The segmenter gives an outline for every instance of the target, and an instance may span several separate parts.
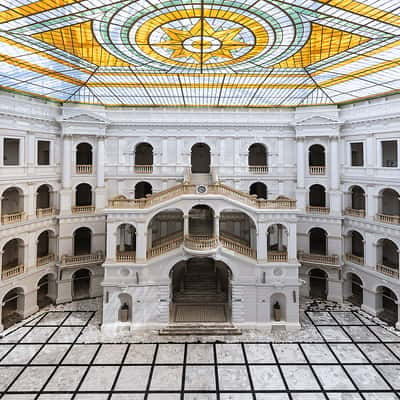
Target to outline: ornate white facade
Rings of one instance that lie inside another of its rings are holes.
[[[203,261],[217,277],[216,294],[221,295],[226,321],[237,327],[270,327],[276,323],[290,329],[298,328],[300,296],[326,297],[339,302],[349,298],[371,314],[384,314],[399,322],[400,282],[399,277],[400,220],[399,213],[400,175],[398,158],[400,151],[400,97],[393,96],[340,107],[326,106],[285,109],[194,109],[109,108],[68,104],[64,106],[2,93],[0,104],[0,190],[2,194],[0,245],[2,252],[2,278],[0,284],[0,297],[3,301],[3,322],[14,314],[25,317],[35,312],[47,298],[60,304],[82,296],[103,296],[103,331],[110,334],[142,327],[162,328],[180,321],[176,307],[185,291],[186,275]],[[207,163],[208,146],[210,171],[193,171],[193,163]],[[264,149],[252,161],[249,149],[255,144]],[[274,319],[273,306],[278,302],[281,308],[281,321]],[[137,162],[151,148],[151,162]],[[150,145],[140,155],[138,148],[143,143]],[[194,161],[197,144],[201,144],[200,156]],[[128,307],[128,317],[121,318],[121,309]],[[136,201],[150,190],[154,193]],[[250,188],[256,181],[263,185]]]

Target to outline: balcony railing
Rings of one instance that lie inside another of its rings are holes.
[[[399,269],[380,264],[377,264],[376,266],[376,270],[381,273],[392,278],[399,279]]]
[[[39,218],[51,216],[55,215],[55,211],[57,211],[53,208],[40,208],[36,209],[36,214],[37,218]]]
[[[400,224],[400,216],[390,215],[381,214],[377,214],[375,218],[377,221],[389,224]]]
[[[346,208],[344,212],[345,215],[352,216],[360,218],[365,218],[365,215],[366,213],[364,209],[360,209]]]
[[[24,266],[25,265],[21,264],[14,267],[8,268],[3,269],[2,272],[1,276],[3,280],[9,279],[22,274],[24,273]]]
[[[305,262],[308,263],[325,264],[332,265],[339,265],[339,256],[335,255],[322,255],[318,254],[306,253],[299,251],[298,253],[298,257],[299,261]]]
[[[183,232],[182,234],[174,238],[169,241],[164,242],[158,245],[147,250],[147,257],[148,259],[156,257],[179,247],[180,247],[183,241]]]
[[[61,264],[64,266],[85,265],[83,264],[93,264],[102,262],[104,258],[102,253],[103,252],[99,251],[97,252],[92,254],[80,255],[73,256],[63,255],[61,258]]]
[[[38,267],[41,266],[51,263],[55,261],[55,255],[53,254],[49,254],[41,257],[37,257],[37,265]]]
[[[134,168],[135,173],[140,174],[152,174],[153,172],[153,165],[135,165]]]
[[[201,195],[203,196],[212,195],[222,195],[253,207],[263,209],[296,209],[296,201],[283,197],[272,200],[257,199],[250,195],[222,184],[213,184],[208,186],[207,193]],[[133,208],[139,208],[137,209],[147,208],[182,195],[197,195],[196,189],[196,185],[188,184],[182,184],[154,194],[144,199],[129,199],[124,196],[119,196],[114,199],[109,201],[109,208],[122,208],[126,209]]]
[[[221,234],[219,239],[222,246],[226,248],[235,252],[251,258],[256,259],[257,255],[256,250],[232,239]]]
[[[120,262],[135,262],[136,258],[136,252],[134,251],[117,251],[116,258],[117,261]]]
[[[346,260],[356,264],[363,265],[364,265],[364,257],[357,256],[353,254],[346,254],[345,257]]]
[[[92,174],[93,172],[93,166],[91,165],[76,165],[76,174],[86,174],[84,175]]]
[[[314,214],[325,214],[325,215],[330,213],[330,208],[328,207],[311,206],[307,206],[306,209],[307,213]]]
[[[2,215],[1,220],[3,225],[4,224],[14,224],[19,223],[25,220],[26,218],[25,212],[19,212],[15,213]]]
[[[254,166],[254,165],[248,167],[249,173],[256,175],[261,175],[268,174],[268,166],[265,165],[261,166]]]
[[[287,252],[283,251],[282,252],[276,251],[268,251],[267,254],[267,258],[268,262],[287,262],[288,260],[288,256]]]
[[[195,236],[189,235],[191,236],[186,236],[184,242],[184,246],[189,249],[196,250],[208,250],[213,249],[217,247],[219,243],[218,238],[214,237],[199,236]]]
[[[72,213],[75,214],[91,214],[95,212],[95,206],[91,206],[91,205],[89,206],[73,206],[71,209]]]
[[[309,169],[309,174],[312,175],[325,175],[326,171],[326,167],[324,166],[310,166]]]

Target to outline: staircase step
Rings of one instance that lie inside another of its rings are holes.
[[[183,324],[170,325],[164,328],[160,329],[159,334],[162,335],[225,335],[241,335],[242,331],[238,328],[231,325],[222,324],[202,325],[189,324],[181,323]]]

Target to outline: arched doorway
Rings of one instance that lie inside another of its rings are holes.
[[[90,144],[86,143],[79,143],[76,149],[76,165],[78,166],[82,166],[82,165],[86,166],[90,166],[93,164],[92,147]]]
[[[264,183],[260,182],[254,182],[250,187],[250,192],[249,190],[250,195],[256,195],[258,199],[267,199],[267,187]]]
[[[309,233],[309,246],[310,252],[311,254],[315,254],[326,255],[327,253],[327,234],[325,230],[321,228],[312,228]]]
[[[147,198],[145,197],[149,194],[152,194],[152,187],[150,183],[142,181],[143,182],[138,182],[135,186],[135,199],[136,199]]]
[[[317,184],[310,186],[309,191],[309,206],[312,207],[326,207],[326,192],[324,186]]]
[[[353,273],[349,273],[345,282],[347,292],[346,296],[346,300],[355,305],[360,307],[363,303],[363,285],[362,281],[359,277],[359,276]]]
[[[23,319],[24,307],[24,292],[22,288],[14,288],[7,293],[3,298],[2,305],[2,324],[4,329],[6,329]]]
[[[139,143],[135,148],[135,166],[139,167],[142,166],[152,166],[153,164],[153,147],[151,144],[147,143]]]
[[[47,209],[51,207],[50,196],[51,191],[48,185],[42,185],[37,189],[36,196],[36,208],[39,209]]]
[[[77,207],[82,206],[91,206],[92,204],[92,188],[89,184],[85,183],[81,183],[76,187],[75,200],[75,204]]]
[[[210,173],[210,165],[211,159],[210,152],[210,148],[207,144],[203,143],[198,143],[193,145],[191,151],[191,173]]]
[[[259,166],[266,167],[267,165],[267,151],[266,146],[260,143],[254,143],[249,147],[248,152],[248,163],[249,167]]]
[[[384,321],[394,326],[398,320],[398,299],[396,295],[392,290],[386,287],[382,286],[377,289],[378,301],[378,307],[382,310],[379,314],[378,317]]]
[[[170,318],[172,322],[184,323],[191,322],[205,322],[222,323],[230,321],[231,317],[231,272],[229,268],[225,263],[209,258],[191,258],[191,259],[179,262],[172,269],[170,273],[171,283],[171,295],[172,299],[170,313]]]
[[[90,297],[90,291],[91,275],[89,270],[85,269],[80,269],[73,274],[72,279],[72,296],[73,300],[85,298]]]
[[[309,167],[325,167],[325,150],[323,146],[318,144],[315,144],[309,147]]]
[[[90,229],[85,227],[81,227],[83,228],[78,228],[74,233],[74,254],[75,256],[80,255],[86,255],[91,253],[91,235],[92,233]]]
[[[209,206],[205,205],[195,205],[189,212],[189,236],[197,236],[212,237],[214,232],[214,215],[213,211]]]
[[[327,273],[320,269],[313,269],[309,272],[310,290],[310,297],[316,299],[321,299],[326,300],[327,296]]]
[[[38,283],[37,296],[37,304],[40,309],[45,307],[50,304],[54,303],[56,296],[56,284],[55,277],[51,274],[47,274],[40,279]]]

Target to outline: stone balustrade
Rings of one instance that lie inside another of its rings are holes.
[[[324,166],[310,166],[309,169],[309,175],[325,175],[326,173],[326,167]]]
[[[1,276],[2,278],[2,280],[6,280],[22,274],[24,273],[24,265],[22,264],[9,268],[3,268]]]
[[[147,250],[147,258],[150,259],[159,256],[163,254],[179,247],[180,247],[183,241],[183,234],[182,234],[177,237],[174,238],[169,241],[164,242],[158,245]]]
[[[36,210],[36,214],[37,218],[40,218],[52,216],[56,214],[56,210],[53,208],[39,208],[37,209]]]
[[[337,255],[323,255],[319,254],[305,253],[301,251],[298,252],[298,257],[299,261],[305,262],[308,263],[325,264],[330,265],[339,265],[339,256]]]
[[[37,257],[37,265],[38,267],[41,266],[51,263],[55,261],[55,255],[53,254],[49,254],[41,257]]]
[[[102,262],[104,260],[103,253],[102,251],[98,251],[98,252],[90,254],[72,256],[64,255],[61,258],[61,265],[64,266],[71,266],[89,264],[94,264]]]
[[[361,209],[346,208],[344,211],[344,215],[346,215],[361,218],[365,218],[366,212],[365,214],[365,210]]]
[[[277,251],[268,251],[267,254],[267,258],[268,262],[287,262],[288,260],[288,255],[286,251],[281,251],[283,252]]]
[[[117,261],[120,262],[135,262],[136,258],[136,252],[134,251],[117,251],[116,258]]]
[[[1,218],[2,224],[14,224],[19,223],[25,220],[26,219],[26,215],[25,212],[22,211],[22,212],[13,213],[9,214],[3,214]]]
[[[249,173],[255,175],[263,175],[268,174],[268,166],[264,165],[263,166],[259,165],[259,166],[252,165],[248,167],[248,169]]]
[[[229,238],[221,234],[219,240],[222,246],[237,253],[244,255],[251,258],[256,259],[257,255],[256,249],[243,245],[243,244]]]
[[[307,206],[306,209],[307,213],[314,214],[325,214],[325,215],[330,213],[330,208],[328,207],[311,206]]]
[[[79,164],[81,165],[76,165],[76,174],[81,174],[88,175],[93,173],[93,166],[91,165],[85,165]]]
[[[152,174],[153,172],[153,165],[135,165],[134,168],[135,173],[140,174]]]
[[[393,215],[377,214],[376,215],[375,220],[381,222],[389,224],[400,224],[400,216]]]
[[[395,279],[399,279],[399,269],[380,264],[377,264],[376,266],[376,270],[381,273],[385,275]]]
[[[349,254],[349,253],[345,255],[345,258],[346,260],[356,264],[363,265],[364,265],[364,257],[357,256],[353,254]]]
[[[72,213],[75,214],[91,214],[95,212],[95,206],[91,206],[91,205],[89,206],[73,206],[71,209]]]
[[[214,237],[199,236],[195,236],[189,235],[191,236],[186,236],[184,242],[184,246],[189,249],[196,250],[206,250],[215,249],[218,245],[219,243],[218,238]]]

